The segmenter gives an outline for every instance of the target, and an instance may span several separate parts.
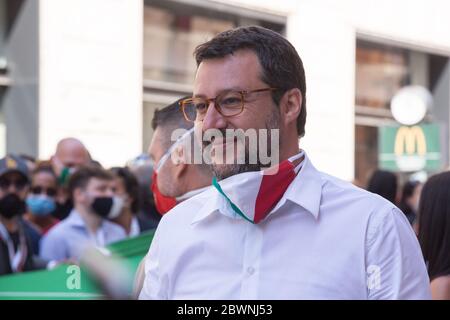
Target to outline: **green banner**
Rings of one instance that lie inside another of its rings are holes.
[[[380,127],[378,132],[379,152],[379,167],[386,170],[406,172],[413,172],[422,170],[431,171],[435,171],[440,170],[442,165],[441,156],[440,133],[440,127],[435,124],[423,124],[425,125],[407,126],[390,126]]]
[[[104,291],[89,269],[83,266],[79,267],[74,265],[61,265],[52,270],[44,270],[4,276],[0,276],[0,299],[48,299],[69,300],[92,299],[100,299],[104,298]],[[134,276],[136,270],[139,264],[148,251],[149,247],[154,235],[154,231],[150,231],[139,236],[121,241],[107,246],[108,254],[105,258],[106,261],[114,261],[115,265],[120,265],[119,269],[126,272],[125,278],[128,279],[126,286],[127,294],[131,296]],[[119,275],[115,273],[117,269],[111,269],[110,276],[113,281],[118,279]]]

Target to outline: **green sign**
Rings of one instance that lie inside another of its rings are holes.
[[[423,124],[425,125],[405,126],[392,126],[380,127],[378,132],[379,150],[379,164],[380,168],[393,171],[410,172],[423,170],[432,171],[440,170],[442,165],[441,160],[440,135],[440,129],[438,125],[434,124]]]
[[[17,274],[0,276],[0,300],[9,299],[44,299],[48,300],[61,299],[68,300],[101,299],[105,298],[104,293],[96,278],[83,265],[80,267],[73,265],[61,265],[50,271],[45,270],[28,272]],[[127,273],[126,294],[131,295],[132,291],[134,275],[139,264],[147,253],[155,231],[150,231],[137,237],[128,239],[109,245],[107,248],[111,255],[105,259],[113,259],[117,262],[118,261]],[[111,269],[109,282],[113,282],[118,277]]]

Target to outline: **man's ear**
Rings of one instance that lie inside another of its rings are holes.
[[[287,91],[283,96],[280,102],[280,110],[281,118],[285,126],[288,126],[293,124],[296,126],[297,119],[300,113],[303,99],[301,91],[298,88],[294,88]]]
[[[186,155],[184,151],[183,145],[179,145],[173,150],[172,157],[174,169],[175,177],[178,178],[182,176],[185,172],[187,168],[188,165],[185,156]]]
[[[85,203],[86,199],[86,194],[80,188],[76,188],[73,192],[73,202],[76,203]]]

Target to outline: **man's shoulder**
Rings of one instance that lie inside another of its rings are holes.
[[[397,216],[401,220],[408,221],[401,210],[394,204],[377,194],[368,191],[356,186],[351,183],[325,173],[319,172],[323,181],[321,205],[333,208],[343,215],[350,217],[354,217],[355,221],[359,220],[371,225],[376,225],[387,219]]]
[[[68,232],[70,232],[71,226],[71,222],[66,219],[61,221],[55,225],[51,228],[50,228],[48,232],[42,236],[43,241],[44,240],[53,239],[62,239],[68,237]]]
[[[325,197],[329,197],[333,199],[339,199],[344,201],[355,202],[362,202],[366,203],[371,204],[379,208],[382,207],[395,208],[394,204],[382,197],[352,184],[352,183],[322,172],[319,173],[323,182],[323,187],[322,191]]]
[[[190,224],[201,209],[205,206],[207,202],[211,200],[218,195],[214,188],[210,188],[205,191],[182,202],[178,204],[172,209],[163,216],[159,224],[172,224],[185,225]]]

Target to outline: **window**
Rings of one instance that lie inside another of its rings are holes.
[[[449,106],[448,95],[442,95],[443,88],[448,88],[446,73],[448,58],[424,52],[380,43],[356,40],[355,96],[355,179],[358,184],[365,187],[371,173],[378,168],[378,128],[387,125],[400,125],[393,118],[390,109],[391,100],[398,90],[407,85],[420,85],[428,89],[432,93],[434,100],[433,110],[426,115],[424,121],[439,123],[444,130],[448,132]],[[407,175],[402,173],[401,179],[405,179]],[[444,160],[448,164],[448,159]]]
[[[193,56],[193,52],[196,46],[206,40],[223,31],[235,27],[234,23],[230,21],[209,18],[207,17],[182,15],[175,14],[166,9],[150,7],[146,7],[144,13],[145,28],[144,31],[144,79],[148,79],[179,83],[191,84],[194,78],[196,66]]]
[[[356,52],[356,94],[355,99],[356,105],[365,107],[389,109],[390,101],[394,94],[402,87],[410,83],[409,57],[407,50],[360,41],[358,41]]]
[[[212,1],[194,1],[193,4],[188,4],[183,1],[168,0],[145,1],[144,14],[144,38],[143,61],[144,92],[143,113],[143,152],[147,151],[152,134],[151,121],[155,109],[164,107],[184,96],[191,95],[196,69],[196,65],[193,55],[195,47],[223,31],[244,25],[261,25],[283,34],[287,18],[224,4],[219,4]]]

